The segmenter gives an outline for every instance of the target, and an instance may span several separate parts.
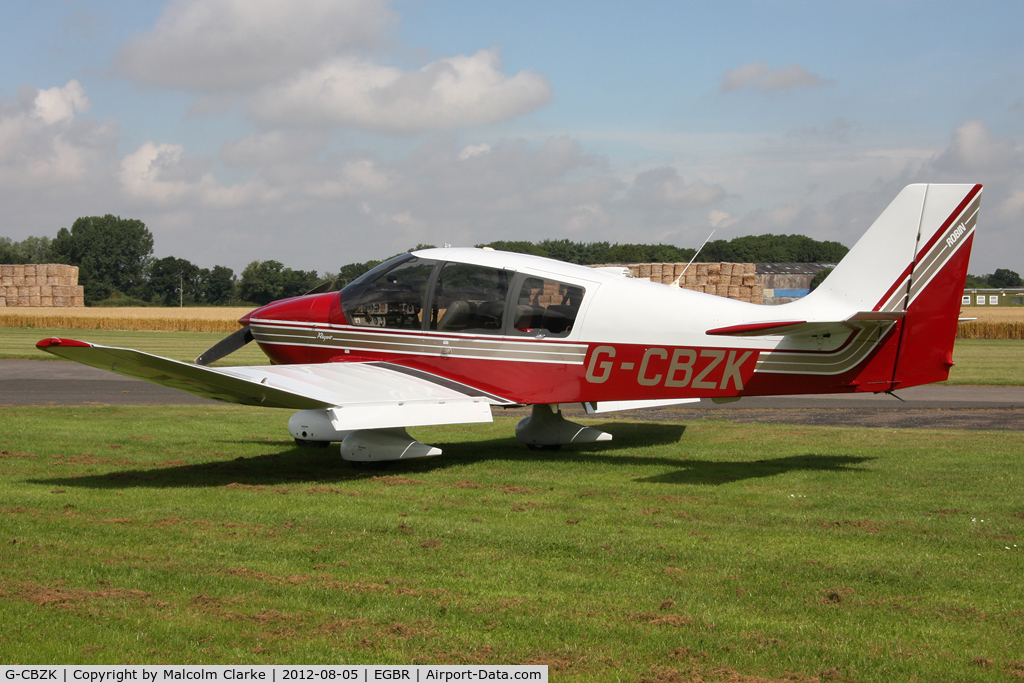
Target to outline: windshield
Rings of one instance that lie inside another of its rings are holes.
[[[406,329],[421,329],[427,293],[436,262],[408,255],[391,260],[366,273],[344,289],[342,293],[342,306],[345,318],[351,325]]]

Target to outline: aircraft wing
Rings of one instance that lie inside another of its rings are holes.
[[[297,409],[331,409],[338,429],[368,429],[491,421],[490,405],[512,405],[511,401],[432,374],[385,362],[361,362],[262,366],[208,367],[186,363],[133,350],[64,339],[53,338],[40,341],[37,347],[52,354],[94,367],[176,389],[201,397],[238,404]]]

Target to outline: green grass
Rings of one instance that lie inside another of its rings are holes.
[[[720,680],[731,675],[859,681],[902,680],[1008,680],[1024,671],[1024,606],[1021,572],[1024,520],[1020,438],[1018,433],[825,428],[696,421],[686,425],[619,422],[606,425],[615,442],[540,453],[527,451],[511,438],[514,421],[501,417],[495,425],[417,429],[412,435],[446,450],[440,458],[397,465],[383,472],[355,471],[332,450],[298,449],[285,437],[286,411],[219,406],[170,408],[14,408],[0,412],[0,617],[0,661],[7,663],[547,663],[557,681]]]
[[[38,329],[30,328],[0,328],[0,359],[57,360],[56,356],[37,349],[35,345],[39,340],[51,337],[75,339],[110,346],[129,348],[190,363],[201,353],[227,335],[220,333],[141,331]],[[268,360],[256,344],[252,343],[213,365],[249,365],[268,364]]]
[[[1024,385],[1024,340],[1004,339],[961,339],[956,341],[953,357],[955,364],[950,373],[948,384],[1020,386]]]

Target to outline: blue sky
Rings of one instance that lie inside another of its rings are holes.
[[[903,186],[911,182],[981,182],[987,186],[970,270],[1024,269],[1020,230],[1024,216],[1024,6],[1019,3],[867,2],[473,2],[466,0],[350,0],[345,2],[234,0],[115,3],[70,1],[9,4],[0,29],[0,236],[54,235],[80,216],[111,213],[143,220],[155,235],[155,256],[180,256],[206,267],[221,263],[239,271],[252,260],[277,259],[294,268],[332,271],[349,262],[385,257],[420,243],[467,245],[501,239],[657,242],[697,247],[714,227],[716,239],[763,233],[802,233],[851,245]]]

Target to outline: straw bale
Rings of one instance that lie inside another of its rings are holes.
[[[40,295],[44,297],[52,297],[52,290],[53,286],[49,284],[45,284],[40,287]]]
[[[722,277],[731,277],[732,274],[733,264],[728,262],[723,262],[719,264],[719,271]]]
[[[12,284],[15,286],[25,286],[25,277],[22,270],[21,274],[16,270],[14,275],[12,279]]]
[[[19,295],[17,299],[18,303],[17,305],[21,307],[25,307],[30,306],[30,300],[28,296],[23,296]]]
[[[746,276],[746,274],[742,276],[742,285],[747,286],[751,286],[756,284],[756,275],[751,274]]]
[[[6,296],[0,296],[0,307],[6,307]]]
[[[744,268],[743,275],[756,275],[756,268],[755,264],[751,263],[743,264]]]
[[[663,273],[663,264],[659,263],[651,263],[651,272],[650,279],[655,282],[661,282]]]
[[[49,264],[36,264],[36,278],[47,278],[48,274]]]
[[[0,277],[0,286],[6,287],[13,286],[13,275],[4,275]]]
[[[29,286],[29,296],[33,297],[37,297],[41,294],[39,286]]]
[[[708,275],[721,275],[721,269],[722,263],[708,263]]]
[[[740,286],[740,293],[739,298],[742,300],[749,300],[751,293],[751,286]]]
[[[704,263],[698,263],[693,265],[696,269],[697,276],[702,276],[706,277],[708,274],[708,265],[710,264]]]
[[[66,301],[67,301],[65,297],[61,296],[53,296],[52,299],[54,307],[66,307],[67,305]]]
[[[29,297],[29,305],[35,307],[41,307],[41,297],[37,295]]]
[[[4,264],[0,266],[0,277],[13,277],[14,273],[14,264]]]
[[[645,279],[649,279],[651,276],[651,264],[648,263],[638,264],[639,277]]]
[[[732,299],[739,299],[741,295],[741,286],[735,285],[729,285],[727,291],[727,296]]]
[[[720,284],[721,280],[721,276],[717,273],[712,273],[714,274],[709,273],[707,277],[707,285],[716,285]]]
[[[764,295],[764,289],[762,285],[756,284],[751,286],[751,298],[754,303],[761,303],[763,299]]]
[[[690,269],[685,274],[685,283],[688,285],[697,285],[697,274]]]
[[[631,277],[636,278],[641,277],[640,270],[641,266],[638,264],[632,264],[628,266]]]
[[[708,283],[708,277],[706,273],[702,275],[695,275],[695,284],[702,287],[706,286]]]
[[[53,307],[53,297],[46,297],[44,296],[40,298],[41,303],[39,304],[43,307]]]
[[[27,264],[23,267],[25,267],[25,276],[28,278],[36,278],[37,266],[34,264]]]
[[[668,285],[674,282],[675,278],[673,264],[664,264],[663,267],[662,283]]]
[[[75,296],[71,305],[75,307],[85,307],[84,300],[84,296]]]

